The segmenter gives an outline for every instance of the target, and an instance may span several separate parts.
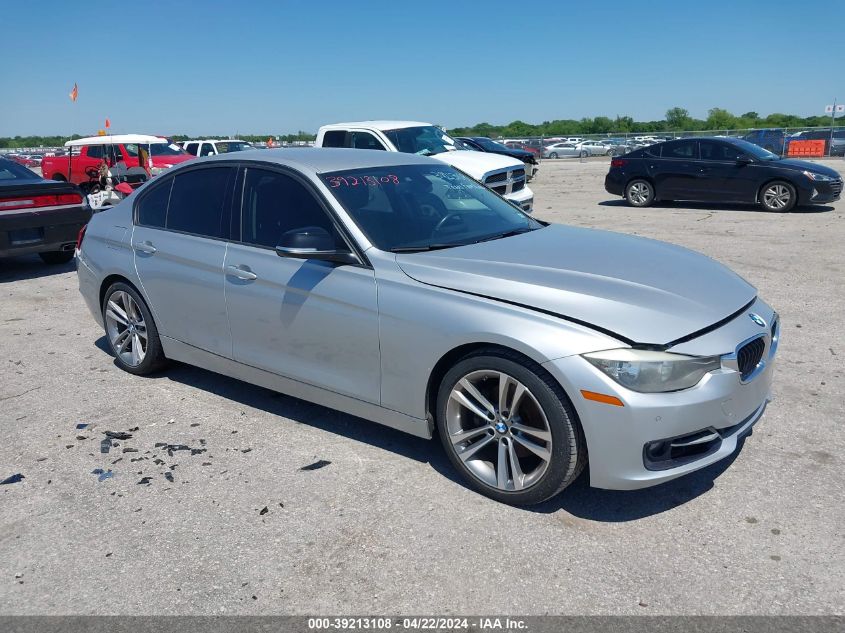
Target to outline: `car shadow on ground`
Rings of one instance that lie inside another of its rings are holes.
[[[36,255],[20,256],[0,259],[0,284],[13,282],[28,279],[35,279],[48,276],[75,271],[75,261],[73,260],[65,264],[51,265],[46,264]]]
[[[376,423],[189,365],[175,362],[162,371],[144,378],[151,380],[168,380],[206,391],[246,406],[376,447],[428,465],[440,475],[461,486],[465,485],[446,455],[437,436],[430,440],[416,437]],[[676,480],[651,488],[633,491],[613,491],[589,488],[588,467],[578,479],[559,495],[541,504],[520,509],[527,512],[548,514],[563,511],[582,519],[601,522],[627,522],[662,513],[684,504],[712,489],[715,481],[732,463],[742,449],[744,438],[734,454],[706,468]],[[95,342],[95,347],[112,356],[104,335]]]
[[[734,211],[764,213],[775,215],[781,215],[781,213],[772,211],[765,211],[760,207],[754,204],[734,203],[696,202],[689,201],[679,202],[671,202],[659,201],[646,208],[661,209],[673,209],[695,211]],[[808,205],[798,206],[788,213],[822,213],[834,211],[835,207],[823,204],[821,205]],[[599,206],[616,207],[624,207],[633,210],[639,209],[630,205],[624,199],[615,199],[598,202]]]

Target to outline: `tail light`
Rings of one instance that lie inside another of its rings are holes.
[[[55,206],[61,206],[82,205],[82,196],[76,192],[70,194],[44,195],[9,198],[0,200],[0,211],[8,211],[26,209],[34,209]]]
[[[626,165],[627,161],[623,159],[612,159],[611,162],[611,167],[622,167]]]
[[[87,224],[85,223],[79,231],[77,238],[76,247],[76,251],[80,250],[87,228]]]

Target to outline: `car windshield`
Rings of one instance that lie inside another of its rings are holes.
[[[543,225],[479,183],[446,165],[407,165],[351,170],[321,174],[324,183],[374,245],[381,250],[397,252],[411,252],[447,248],[500,238],[541,228]]]
[[[467,148],[464,144],[460,143],[435,126],[419,126],[383,131],[399,152],[424,155],[432,155]]]
[[[493,150],[498,151],[510,149],[505,146],[488,138],[482,137],[480,138],[476,138],[475,141],[484,148]]]
[[[0,158],[0,182],[5,182],[15,180],[38,180],[39,176],[25,167],[11,160]]]
[[[745,140],[739,139],[733,139],[732,144],[743,152],[761,161],[769,161],[780,160],[779,156],[755,144]]]
[[[184,150],[174,143],[160,142],[162,143],[154,143],[147,145],[145,144],[141,146],[147,151],[149,151],[151,156],[173,156],[187,154]],[[138,157],[138,145],[133,143],[128,143],[123,146],[131,157]]]

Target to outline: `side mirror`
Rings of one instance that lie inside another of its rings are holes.
[[[328,261],[344,264],[360,264],[358,257],[353,253],[347,250],[338,250],[335,245],[335,241],[325,229],[311,226],[292,230],[284,233],[275,249],[278,255],[282,257]]]
[[[742,154],[738,156],[736,160],[737,164],[742,165],[747,165],[752,163],[753,161],[751,157],[747,155],[743,154]]]

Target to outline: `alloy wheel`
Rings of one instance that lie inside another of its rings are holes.
[[[142,363],[146,355],[148,340],[147,328],[142,311],[131,295],[124,291],[118,290],[110,295],[107,302],[105,313],[106,327],[110,343],[114,352],[123,362],[132,367],[136,367]]]
[[[523,491],[538,482],[549,467],[552,453],[552,436],[548,419],[537,399],[525,385],[508,374],[493,370],[480,370],[468,373],[459,380],[452,389],[446,409],[446,424],[450,442],[455,453],[470,473],[481,482],[502,491]]]
[[[785,185],[779,184],[774,184],[765,189],[763,196],[764,204],[768,207],[775,210],[780,210],[785,208],[789,205],[791,198],[791,192]]]
[[[638,182],[631,185],[630,189],[629,189],[631,201],[635,204],[641,205],[646,203],[650,196],[650,188],[646,183]]]

